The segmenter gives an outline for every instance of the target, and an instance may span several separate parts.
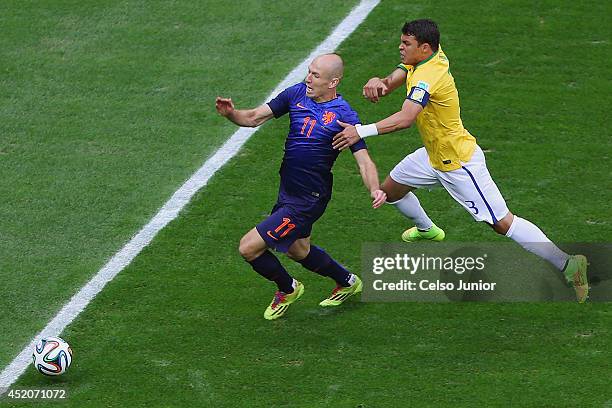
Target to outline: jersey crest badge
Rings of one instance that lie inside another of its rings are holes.
[[[334,121],[336,117],[336,114],[333,112],[329,111],[325,111],[322,117],[323,123],[324,125],[328,125]]]
[[[429,85],[428,83],[423,81],[419,81],[416,86],[416,87],[426,90],[424,91],[429,91],[430,86]]]

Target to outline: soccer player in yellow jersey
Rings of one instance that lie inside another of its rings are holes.
[[[387,202],[394,205],[403,214],[414,221],[415,226],[402,233],[402,240],[409,242],[423,240],[442,241],[445,236],[444,231],[435,225],[427,215],[412,190],[441,186],[478,221],[485,221],[498,233],[511,238],[526,249],[547,260],[564,273],[569,283],[573,285],[579,302],[584,302],[588,296],[587,259],[581,255],[571,256],[562,251],[534,224],[511,213],[487,169],[484,154],[474,138],[463,126],[460,114],[459,99],[454,80],[449,68],[449,61],[440,46],[440,33],[435,22],[425,19],[408,22],[403,27],[399,47],[402,63],[386,78],[371,78],[363,88],[363,95],[374,103],[406,83],[407,95],[400,111],[375,123],[356,127],[341,123],[345,130],[335,136],[333,146],[338,149],[345,149],[363,138],[392,132],[410,127],[415,122],[421,136],[424,146],[404,158],[390,173],[382,185],[382,190],[387,194]]]

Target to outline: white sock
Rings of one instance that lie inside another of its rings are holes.
[[[524,248],[529,251],[548,261],[558,269],[563,270],[569,257],[569,255],[562,251],[535,225],[529,221],[521,218],[515,215],[512,223],[506,234],[506,236],[512,239]]]
[[[427,216],[418,199],[411,191],[400,200],[390,203],[396,207],[403,215],[413,220],[417,228],[421,230],[429,230],[433,225],[432,220]]]
[[[349,278],[348,281],[349,286],[353,286],[351,285],[355,284],[356,280],[356,275],[355,275],[351,273]]]

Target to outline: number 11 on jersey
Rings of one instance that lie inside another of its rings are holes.
[[[310,121],[310,127],[306,135],[306,137],[310,137],[312,131],[316,123],[316,120],[309,117],[305,117],[307,118],[304,118],[304,124],[301,130],[301,134],[303,135],[308,124]]]

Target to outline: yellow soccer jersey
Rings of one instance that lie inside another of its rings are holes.
[[[455,83],[449,69],[449,61],[440,47],[432,56],[413,67],[408,65],[401,64],[397,66],[407,72],[407,99],[422,105],[424,109],[416,118],[416,124],[429,157],[432,167],[442,171],[451,171],[461,167],[461,162],[469,162],[476,146],[476,140],[463,126],[460,116],[459,98]]]

